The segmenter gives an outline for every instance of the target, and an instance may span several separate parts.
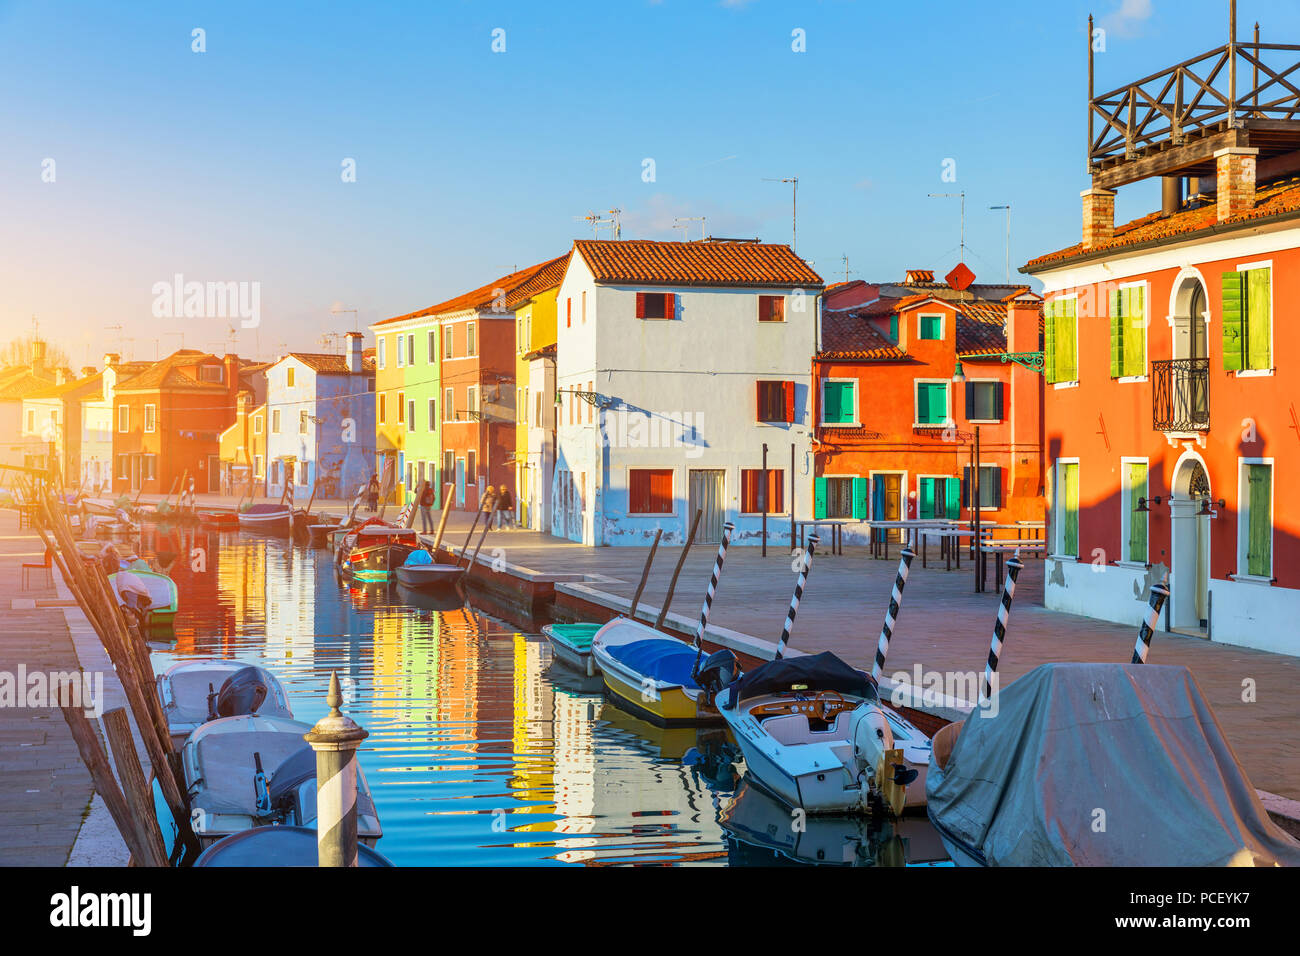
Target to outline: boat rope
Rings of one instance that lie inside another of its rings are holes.
[[[916,554],[906,545],[899,554],[901,558],[883,626],[880,634],[871,676],[879,683],[892,636],[892,632],[901,606],[903,592],[909,572],[911,562]]]
[[[1145,664],[1149,653],[1151,641],[1158,623],[1160,613],[1170,593],[1167,583],[1167,573],[1161,582],[1152,586],[1150,596],[1150,609],[1147,618],[1142,622],[1131,663],[1136,664]]]
[[[723,527],[723,533],[714,567],[704,600],[694,640],[697,651],[697,657],[692,672],[693,677],[697,676],[702,653],[702,640],[724,562],[731,535],[735,527],[732,522],[726,522]]]
[[[1019,557],[1019,547],[1007,563],[1007,574],[999,605],[984,676],[982,701],[991,700],[994,677],[1005,638],[1006,626],[1010,608],[1014,595],[1017,576],[1024,566]]]
[[[780,640],[775,655],[775,660],[782,659],[789,640],[793,625],[811,565],[816,546],[819,541],[819,536],[815,533],[810,536],[807,550],[800,560],[800,569],[795,588],[790,604]]]

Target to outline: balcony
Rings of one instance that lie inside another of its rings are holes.
[[[1208,431],[1210,424],[1209,399],[1209,358],[1179,359],[1152,362],[1153,398],[1153,429],[1164,432],[1185,432]]]

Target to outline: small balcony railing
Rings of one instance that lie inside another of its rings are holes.
[[[1152,361],[1153,399],[1153,429],[1165,432],[1207,431],[1210,426],[1209,397],[1209,360],[1205,358]]]

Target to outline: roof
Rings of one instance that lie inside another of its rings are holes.
[[[535,275],[521,284],[511,293],[507,295],[506,310],[513,311],[538,294],[559,286],[563,279],[569,262],[570,253],[566,253],[543,265]]]
[[[20,399],[28,397],[35,392],[48,389],[51,384],[51,380],[34,374],[29,370],[18,370],[13,374],[0,381],[0,399]]]
[[[93,388],[94,392],[102,397],[102,372],[98,372],[93,375],[69,381],[61,385],[50,386],[24,396],[27,399],[37,400],[55,398],[61,398],[68,394]],[[94,401],[95,399],[87,395],[88,400]]]
[[[1207,237],[1221,232],[1257,226],[1263,221],[1300,216],[1300,177],[1292,176],[1257,186],[1254,208],[1219,222],[1216,203],[1187,203],[1185,209],[1169,215],[1154,212],[1116,227],[1113,238],[1084,249],[1081,242],[1030,260],[1020,271],[1034,273],[1078,259],[1093,258],[1172,242]]]
[[[118,383],[117,390],[122,391],[167,389],[177,388],[226,391],[227,383],[203,382],[189,377],[178,370],[179,365],[224,364],[222,358],[198,350],[182,349],[150,365],[140,374]]]
[[[347,356],[335,354],[291,352],[287,354],[297,359],[317,372],[325,374],[350,374]],[[367,374],[375,371],[375,363],[373,357],[363,357],[361,370],[358,374]]]
[[[382,326],[407,320],[470,310],[482,309],[491,305],[503,293],[507,298],[523,285],[554,264],[558,260],[552,259],[509,274],[461,295],[421,310],[381,320],[374,327]]]
[[[538,359],[549,358],[554,359],[558,353],[558,349],[557,344],[552,343],[524,354],[523,359],[527,361],[532,361]]]
[[[648,240],[576,240],[573,250],[580,253],[599,284],[612,282],[645,285],[675,285],[789,287],[822,288],[824,284],[820,276],[786,245],[723,241],[705,242],[664,242]]]
[[[871,360],[885,361],[906,359],[908,355],[883,333],[863,317],[846,313],[824,314],[822,322],[822,349],[816,356],[821,359]]]

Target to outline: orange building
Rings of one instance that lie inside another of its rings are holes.
[[[981,520],[988,523],[1043,519],[1041,440],[1042,379],[1034,369],[1040,342],[1041,300],[1024,286],[971,284],[962,291],[935,280],[930,270],[911,270],[902,283],[849,282],[830,288],[823,298],[819,352],[814,355],[814,513],[817,518],[896,520],[970,517],[975,428],[979,428],[978,491]]]

